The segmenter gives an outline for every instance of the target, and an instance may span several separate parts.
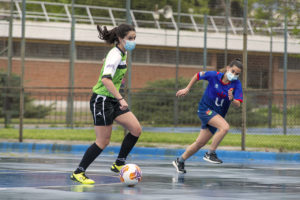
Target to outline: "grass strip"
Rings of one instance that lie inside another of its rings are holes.
[[[93,129],[24,129],[23,138],[26,142],[26,139],[43,140],[50,140],[75,141],[91,141],[91,142],[95,140],[95,135]],[[279,151],[300,151],[300,135],[255,135],[251,134],[246,136],[246,148],[262,148],[266,149],[269,148],[276,149]],[[151,146],[154,144],[168,144],[172,145],[176,144],[181,145],[187,145],[193,143],[197,137],[199,133],[176,133],[154,132],[143,132],[138,142]],[[232,134],[228,133],[219,146],[240,147],[241,145],[241,134]],[[4,129],[0,129],[0,139],[4,140],[7,139],[18,139],[19,136],[18,129]],[[124,136],[123,130],[119,129],[113,131],[111,138],[111,142],[121,142]]]

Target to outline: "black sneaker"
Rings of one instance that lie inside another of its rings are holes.
[[[178,173],[186,173],[186,170],[184,169],[185,165],[184,162],[179,162],[178,159],[178,157],[176,160],[172,162],[173,165],[176,169]]]
[[[220,164],[224,162],[218,158],[216,153],[212,153],[210,154],[207,152],[206,152],[203,158],[204,160],[215,164]]]

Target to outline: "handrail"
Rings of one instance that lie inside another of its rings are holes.
[[[125,15],[127,9],[121,8],[105,7],[101,6],[83,5],[75,4],[74,7],[83,9],[87,13],[75,15],[76,22],[81,23],[98,24],[102,23],[108,25],[116,26],[121,23],[125,22],[124,18],[117,17],[120,13]],[[37,1],[27,1],[27,4],[31,4],[40,5],[42,11],[33,11],[27,10],[26,19],[36,20],[50,22],[54,21],[57,22],[64,22],[68,21],[71,22],[71,16],[70,12],[71,4]],[[155,20],[155,12],[153,11],[131,9],[130,13],[133,23],[137,27],[149,27],[159,29],[175,29],[176,31],[177,26],[175,19],[178,14],[174,12],[171,19],[164,19],[163,17],[159,20]],[[186,30],[198,32],[203,28],[203,21],[204,15],[199,14],[181,13],[180,15],[190,20],[190,22],[181,22],[180,26],[182,30]],[[271,23],[267,20],[248,18],[247,24],[251,35],[263,35],[270,34],[270,27],[267,25]],[[213,31],[216,33],[225,32],[225,16],[214,16],[208,15],[208,30]],[[241,34],[240,31],[243,25],[243,18],[235,17],[229,17],[228,22],[229,26],[228,31],[234,34]],[[14,0],[17,9],[13,13],[14,18],[21,19],[22,13],[20,6],[21,0]],[[60,6],[64,8],[61,13],[57,13],[49,12],[48,6]],[[272,27],[272,31],[279,32],[284,30],[281,20],[276,21],[277,26]],[[0,17],[9,17],[10,15],[9,10],[0,10]],[[287,30],[293,30],[296,24],[294,22],[290,22]],[[149,15],[148,19],[139,19],[139,15]],[[9,3],[11,0],[0,0],[0,2],[4,2]],[[98,11],[102,10],[96,14],[92,11]],[[200,17],[200,23],[198,20]],[[290,32],[289,35],[293,35]]]

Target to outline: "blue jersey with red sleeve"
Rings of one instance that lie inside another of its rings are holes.
[[[206,80],[208,81],[208,85],[200,102],[199,103],[199,109],[204,109],[208,108],[215,111],[216,112],[222,116],[225,117],[231,103],[231,102],[228,97],[228,91],[232,88],[233,92],[234,99],[243,102],[243,95],[241,82],[238,80],[232,81],[228,83],[227,84],[223,83],[222,78],[224,74],[224,73],[213,71],[208,71],[203,74],[203,72],[200,72],[196,75],[198,76],[198,80]]]

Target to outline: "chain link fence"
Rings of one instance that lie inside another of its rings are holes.
[[[26,1],[26,24],[22,26],[22,1],[0,0],[0,27],[1,117],[0,121],[6,126],[19,124],[20,91],[24,91],[25,109],[23,123],[37,127],[48,126],[77,127],[92,126],[92,117],[89,110],[89,99],[91,95],[91,89],[98,79],[103,60],[111,47],[97,38],[96,24],[108,26],[109,29],[126,22],[132,23],[137,29],[137,47],[128,57],[129,74],[125,81],[123,91],[134,112],[144,127],[200,127],[200,121],[196,114],[198,102],[201,98],[205,86],[200,81],[187,97],[178,100],[175,96],[176,91],[186,85],[191,77],[197,72],[205,70],[219,70],[227,65],[233,58],[243,58],[243,33],[244,20],[243,16],[244,0],[192,1],[148,1],[144,0],[78,1],[72,6],[72,1]],[[247,85],[244,85],[244,93],[248,100],[246,108],[247,116],[247,134],[257,135],[257,143],[260,135],[300,135],[300,86],[298,82],[300,67],[299,3],[295,1],[263,1],[248,1],[248,17],[246,21],[247,33]],[[231,133],[241,133],[242,116],[241,109],[230,108],[227,118],[231,126]],[[21,54],[22,27],[26,30],[25,62],[24,85],[20,87],[22,52]],[[71,46],[72,20],[75,22],[74,37],[75,46]],[[70,55],[75,55],[74,61]]]
[[[172,88],[146,88],[142,89],[135,89],[131,92],[132,104],[131,110],[137,117],[144,126],[165,126],[167,127],[174,126],[175,118],[178,117],[178,121],[177,126],[189,126],[193,127],[200,126],[200,121],[197,116],[198,103],[201,98],[203,90],[202,88],[193,89],[189,95],[183,98],[179,99],[178,108],[178,116],[174,116],[174,109],[175,103],[178,99],[175,95],[176,91]],[[52,88],[25,88],[25,100],[26,104],[25,108],[24,119],[25,124],[35,125],[37,127],[45,125],[54,126],[66,126],[68,88]],[[245,92],[249,101],[247,107],[247,126],[252,133],[265,134],[263,133],[274,134],[283,134],[283,91],[279,90],[275,91],[263,90],[250,90]],[[89,106],[89,101],[91,94],[90,88],[75,88],[74,97],[74,127],[92,126],[92,118]],[[293,135],[298,135],[300,126],[300,90],[290,90],[287,95],[288,102],[287,117],[288,134]],[[2,109],[5,109],[4,101],[10,109],[6,110],[2,110],[2,118],[1,122],[4,123],[4,114],[8,112],[11,116],[10,124],[17,124],[19,113],[19,88],[1,88],[1,103]],[[231,107],[226,118],[231,125],[234,133],[240,128],[241,120],[241,109]]]

